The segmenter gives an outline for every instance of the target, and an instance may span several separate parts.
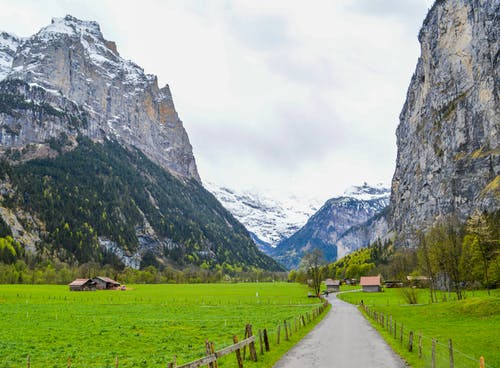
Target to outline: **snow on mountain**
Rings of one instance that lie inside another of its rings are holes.
[[[365,183],[361,186],[355,186],[346,190],[343,195],[331,198],[315,213],[310,217],[306,224],[291,236],[279,242],[276,247],[271,250],[269,254],[274,258],[290,269],[298,267],[301,259],[305,253],[315,248],[319,248],[327,261],[331,262],[344,255],[364,246],[368,245],[378,237],[383,238],[387,232],[387,222],[385,218],[386,209],[389,203],[390,190],[382,185],[372,186]]]
[[[273,247],[282,240],[290,236],[301,228],[307,221],[309,217],[319,209],[321,202],[316,199],[300,198],[293,196],[284,200],[280,200],[274,199],[260,193],[245,191],[240,192],[226,187],[220,187],[213,183],[204,183],[205,188],[211,192],[223,205],[227,209],[248,229],[257,245],[264,251],[269,250],[269,246]]]
[[[383,198],[387,198],[390,194],[390,190],[387,186],[382,183],[379,183],[373,186],[368,185],[366,182],[360,186],[352,186],[345,190],[344,196],[355,199],[360,200],[366,201]]]
[[[2,80],[11,72],[14,56],[19,46],[22,41],[22,39],[5,32],[1,32],[0,35],[0,80]]]

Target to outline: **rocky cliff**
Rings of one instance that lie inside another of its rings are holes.
[[[104,38],[96,22],[79,20],[69,15],[63,18],[54,18],[52,23],[31,37],[23,39],[4,33],[0,33],[0,79],[5,82],[0,88],[0,93],[14,94],[19,101],[23,100],[41,106],[52,107],[56,112],[65,111],[68,106],[73,110],[78,110],[79,121],[74,124],[64,124],[68,119],[39,119],[35,116],[28,116],[10,111],[0,117],[1,134],[0,138],[3,148],[20,148],[30,144],[41,145],[51,138],[59,138],[63,132],[69,136],[80,134],[102,142],[105,138],[117,140],[125,145],[138,148],[149,158],[179,177],[192,178],[200,181],[188,136],[176,112],[168,85],[159,89],[156,77],[145,73],[139,66],[120,57],[115,43]],[[44,155],[44,150],[38,146],[39,154]],[[20,79],[24,84],[11,84]]]
[[[500,112],[499,96],[500,86],[500,0],[456,0],[452,1],[437,1],[427,15],[419,35],[421,54],[409,87],[397,130],[397,141],[398,151],[396,168],[392,183],[391,203],[392,215],[392,226],[397,233],[397,244],[415,245],[415,230],[428,228],[438,217],[452,213],[464,220],[476,209],[490,211],[500,208],[500,148],[499,144]]]

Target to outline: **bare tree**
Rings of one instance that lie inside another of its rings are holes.
[[[319,297],[322,278],[323,278],[322,271],[322,267],[326,262],[323,255],[322,251],[316,248],[311,251],[305,254],[302,258],[300,268],[304,269],[308,276],[311,280],[315,295]]]

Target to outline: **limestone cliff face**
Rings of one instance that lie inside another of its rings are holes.
[[[500,149],[499,142],[500,114],[499,109],[500,59],[500,0],[456,0],[451,1],[437,1],[429,12],[420,31],[421,55],[410,84],[397,131],[398,154],[391,195],[392,225],[398,236],[399,244],[413,245],[415,229],[424,229],[433,224],[437,217],[453,213],[464,219],[476,209],[490,211],[500,208]]]
[[[40,125],[40,120],[18,114],[0,115],[0,124],[3,129],[1,138],[3,146],[19,147],[29,143],[38,144],[44,143],[48,138],[57,138],[62,131],[71,136],[76,131],[98,141],[109,137],[125,145],[138,148],[154,161],[178,176],[192,178],[200,181],[188,136],[176,112],[169,87],[158,88],[157,77],[145,73],[139,66],[120,57],[114,42],[105,40],[96,22],[82,21],[70,16],[53,20],[51,24],[29,38],[21,39],[2,33],[0,39],[0,81],[20,80],[28,84],[18,91],[20,98],[42,105],[47,104],[55,109],[66,111],[66,106],[72,104],[85,116],[84,123],[77,127],[65,125],[53,118],[45,119]],[[33,95],[38,95],[41,99],[33,101]]]

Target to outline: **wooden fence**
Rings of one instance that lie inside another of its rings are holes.
[[[361,306],[366,315],[388,332],[391,336],[403,346],[405,345],[409,352],[418,354],[418,358],[426,360],[431,368],[445,367],[448,368],[470,367],[473,363],[478,364],[480,368],[486,368],[491,367],[485,363],[484,357],[480,357],[479,361],[475,358],[461,352],[454,348],[452,339],[448,339],[447,343],[443,343],[434,338],[429,338],[420,333],[415,334],[413,330],[408,329],[404,324],[395,320],[392,316],[368,307],[362,303]],[[462,361],[457,361],[458,357]]]
[[[191,362],[180,365],[176,364],[177,356],[168,364],[168,368],[195,368],[203,366],[207,366],[210,368],[218,368],[217,360],[222,357],[234,353],[239,368],[243,368],[243,362],[246,357],[246,348],[248,347],[250,361],[258,361],[258,355],[255,346],[258,342],[260,355],[270,351],[271,343],[267,329],[259,330],[257,335],[253,334],[252,325],[248,324],[245,327],[245,337],[242,341],[238,341],[237,335],[233,335],[233,344],[220,350],[216,351],[214,343],[206,340],[205,344],[206,348],[206,356]],[[280,344],[282,333],[284,338],[287,342],[294,332],[295,334],[300,328],[304,327],[322,314],[328,306],[326,299],[320,306],[316,308],[310,313],[296,317],[290,321],[283,320],[283,333],[280,324],[276,327],[276,345]]]

